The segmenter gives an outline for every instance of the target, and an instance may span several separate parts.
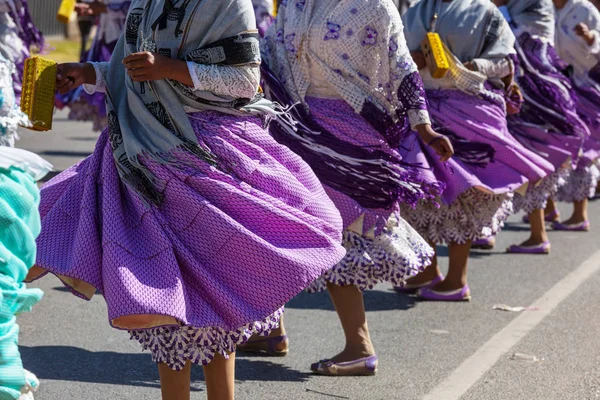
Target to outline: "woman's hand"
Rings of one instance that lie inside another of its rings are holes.
[[[420,70],[426,67],[426,60],[424,55],[422,51],[418,50],[417,51],[413,51],[410,53],[418,69]]]
[[[492,0],[494,4],[498,7],[505,6],[508,4],[509,0]]]
[[[477,65],[472,61],[468,61],[463,64],[468,70],[473,71],[477,71]]]
[[[182,61],[176,60],[156,53],[146,52],[137,52],[139,53],[134,53],[123,59],[123,63],[129,76],[136,82],[154,81],[171,78],[173,76],[174,62],[184,63]]]
[[[62,94],[64,94],[71,90],[75,89],[84,84],[90,84],[92,85],[96,83],[96,73],[92,64],[86,63],[64,63],[58,65],[58,69],[56,78],[57,90]]]
[[[594,44],[595,40],[595,36],[589,28],[585,23],[578,23],[580,24],[576,25],[574,30],[577,35],[585,40],[588,45],[588,46],[592,46]]]
[[[427,124],[422,124],[415,127],[420,136],[421,140],[434,150],[440,157],[440,161],[445,162],[451,158],[454,154],[454,150],[451,141],[447,137],[436,132],[432,129],[431,125]]]

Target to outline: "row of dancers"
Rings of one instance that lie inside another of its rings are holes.
[[[522,209],[531,227],[531,238],[508,249],[509,253],[547,254],[551,251],[544,220],[552,220],[554,230],[588,231],[587,200],[596,190],[600,149],[600,12],[588,0],[418,0],[402,16],[392,0],[284,0],[260,13],[248,0],[131,0],[110,59],[60,64],[56,84],[61,95],[105,96],[106,123],[92,155],[42,186],[39,212],[42,219],[35,260],[29,259],[27,282],[52,272],[77,296],[88,300],[97,292],[103,293],[112,327],[130,332],[158,364],[163,399],[189,399],[191,364],[203,364],[209,399],[234,399],[235,349],[279,356],[288,354],[288,337],[283,324],[283,305],[301,291],[328,291],[343,327],[345,344],[341,353],[310,365],[314,373],[332,376],[375,375],[379,362],[370,338],[362,292],[381,282],[390,282],[399,291],[417,291],[422,298],[439,301],[463,301],[472,299],[466,276],[471,245],[491,247],[506,218]],[[439,77],[423,44],[430,33],[439,34],[450,69]],[[446,275],[441,274],[434,246],[448,244],[450,264]],[[574,203],[573,216],[559,223],[553,199]],[[35,201],[14,216],[28,222],[37,205]],[[1,171],[28,171],[23,161]],[[25,276],[21,273],[12,281],[20,286]],[[32,240],[38,232],[30,227]]]

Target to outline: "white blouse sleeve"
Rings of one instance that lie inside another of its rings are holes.
[[[194,85],[193,87],[195,91],[208,91],[216,95],[225,96],[229,96],[234,98],[251,99],[255,97],[259,86],[260,78],[260,71],[259,66],[250,65],[244,66],[230,66],[201,64],[193,62],[188,62],[188,69]]]
[[[482,73],[489,78],[503,78],[511,74],[511,62],[507,58],[497,59],[492,60],[492,59],[477,58],[472,60],[477,69],[477,71]]]
[[[108,70],[109,62],[90,62],[94,68],[96,75],[96,83],[92,85],[88,84],[84,84],[83,87],[84,91],[89,94],[94,94],[95,92],[99,92],[104,93],[106,90],[106,82]]]

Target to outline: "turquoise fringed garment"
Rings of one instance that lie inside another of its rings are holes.
[[[18,338],[19,328],[16,322],[16,315],[28,311],[41,299],[43,292],[38,289],[27,289],[23,283],[29,269],[35,262],[36,251],[35,240],[40,231],[40,220],[38,211],[39,199],[39,191],[31,175],[19,169],[12,167],[8,170],[0,168],[0,400],[13,400],[20,396],[20,389],[27,384],[18,348]]]

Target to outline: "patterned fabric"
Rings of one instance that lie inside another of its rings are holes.
[[[16,315],[27,312],[42,298],[43,294],[39,289],[28,289],[22,282],[35,259],[36,250],[35,239],[40,230],[40,220],[37,208],[39,201],[39,193],[36,183],[28,173],[15,168],[0,169],[0,399],[18,399],[28,382],[19,353],[18,344],[19,327],[16,322]]]
[[[106,129],[101,135],[93,155],[54,178],[42,188],[42,232],[38,240],[37,268],[29,276],[33,279],[48,271],[56,274],[79,296],[89,298],[98,290],[104,294],[111,324],[119,329],[140,330],[157,327],[182,325],[235,335],[256,321],[263,321],[342,258],[345,252],[341,245],[342,223],[339,214],[311,170],[298,156],[275,142],[255,117],[242,118],[208,111],[189,115],[190,122],[199,137],[223,163],[223,170],[216,169],[188,152],[176,152],[185,168],[159,163],[148,158],[142,160],[150,171],[165,182],[164,201],[160,207],[147,205],[119,178]],[[215,340],[201,342],[205,354],[230,348],[218,342],[225,336],[209,334]]]
[[[535,210],[545,209],[549,198],[555,198],[559,190],[566,182],[566,180],[570,173],[570,170],[566,168],[562,168],[545,178],[537,185],[533,186],[529,186],[527,192],[523,195],[516,193],[513,202],[514,213],[516,213],[522,210],[527,214],[529,214]]]
[[[403,286],[406,280],[422,271],[429,265],[434,254],[433,250],[427,243],[407,222],[400,218],[399,213],[395,213],[388,221],[382,232],[372,239],[368,237],[349,230],[345,231],[342,243],[347,251],[346,256],[335,266],[310,285],[307,290],[311,292],[319,292],[327,290],[327,282],[342,286],[353,285],[362,290],[371,289],[380,282],[389,282],[394,286]]]
[[[263,60],[284,86],[294,102],[304,102],[312,82],[311,75],[318,74],[321,79],[329,83],[340,98],[352,107],[355,113],[362,115],[368,114],[369,121],[391,121],[387,124],[404,126],[408,118],[411,126],[429,121],[426,111],[426,101],[419,79],[414,79],[417,69],[409,53],[403,33],[402,22],[392,3],[386,0],[352,0],[341,3],[334,0],[289,0],[281,2],[277,20],[271,27],[261,45]]]
[[[584,138],[590,135],[590,131],[586,124],[577,113],[577,97],[572,84],[568,78],[562,74],[563,65],[554,54],[555,50],[549,42],[524,33],[520,36],[516,46],[520,63],[517,71],[516,78],[525,100],[520,113],[509,117],[509,126],[511,133],[517,136],[525,145],[535,149],[541,154],[548,154],[548,158],[557,168],[570,156],[573,160],[577,160],[579,149]],[[558,136],[556,140],[544,138]]]
[[[409,138],[402,143],[400,152],[404,160],[412,164],[419,164],[424,167],[423,174],[432,174],[432,178],[445,183],[446,187],[441,197],[444,205],[451,205],[463,192],[475,187],[489,193],[502,194],[516,191],[526,183],[535,184],[555,170],[552,164],[521,145],[508,131],[505,111],[497,104],[468,95],[458,90],[427,91],[430,106],[429,110],[435,126],[443,127],[443,132],[470,143],[480,143],[491,147],[494,151],[492,160],[484,165],[474,164],[464,157],[454,156],[445,164],[441,163],[437,154],[413,138]]]
[[[523,33],[527,32],[531,35],[539,37],[550,41],[554,41],[555,27],[554,7],[551,0],[509,0],[507,6],[510,16],[512,20],[512,24],[518,28],[518,36]]]
[[[476,188],[472,188],[461,194],[452,204],[438,206],[431,202],[420,203],[415,209],[402,207],[402,214],[411,225],[425,238],[434,243],[454,243],[463,244],[469,240],[474,240],[496,234],[502,226],[503,222],[513,213],[512,201],[513,193],[497,194],[486,193]]]
[[[274,20],[274,15],[275,7],[274,3],[280,0],[252,0],[253,5],[256,18],[256,24],[260,35],[263,37]]]
[[[570,173],[566,179],[566,183],[559,188],[556,198],[560,201],[571,203],[577,201],[582,201],[588,198],[592,198],[595,196],[598,183],[600,179],[600,171],[597,166],[593,165],[585,166],[581,165]]]
[[[236,346],[244,343],[254,335],[268,336],[270,332],[278,327],[281,316],[283,312],[283,307],[265,319],[248,324],[234,331],[227,331],[221,328],[210,327],[206,328],[198,328],[190,326],[159,327],[153,329],[130,331],[131,339],[136,340],[142,345],[143,349],[151,352],[153,361],[157,363],[163,363],[175,370],[181,370],[186,364],[188,360],[194,364],[207,365],[213,360],[215,355],[219,354],[228,359],[230,353],[235,352]]]

